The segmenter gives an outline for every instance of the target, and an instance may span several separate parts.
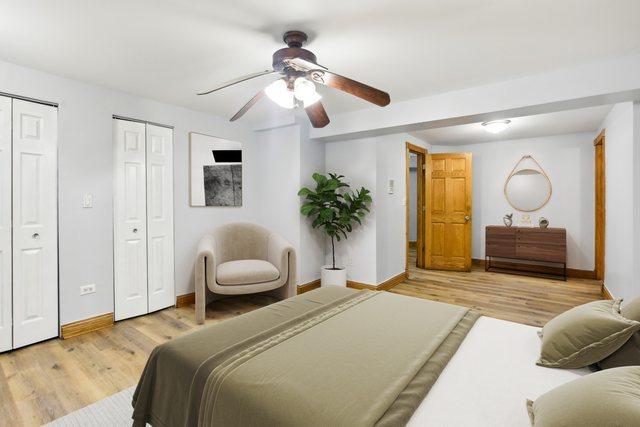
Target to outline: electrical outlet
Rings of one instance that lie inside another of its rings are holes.
[[[96,289],[96,285],[94,284],[88,284],[90,285],[85,285],[80,287],[80,295],[85,295],[93,293],[95,293]]]

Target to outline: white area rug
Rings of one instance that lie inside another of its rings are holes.
[[[132,413],[131,400],[136,387],[132,387],[122,391],[53,421],[45,426],[58,427],[109,427],[132,426],[132,421],[131,417]]]

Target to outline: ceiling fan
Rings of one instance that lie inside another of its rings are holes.
[[[387,106],[391,101],[388,93],[329,71],[326,67],[317,64],[315,54],[301,47],[307,40],[307,35],[300,31],[287,31],[282,38],[288,47],[280,49],[273,54],[273,68],[240,77],[222,84],[216,88],[197,94],[206,95],[241,82],[265,75],[276,74],[282,74],[281,78],[272,83],[259,92],[240,109],[229,121],[235,121],[241,117],[266,94],[272,101],[284,108],[291,109],[297,107],[303,107],[313,127],[318,128],[326,126],[330,121],[328,116],[321,102],[314,83],[331,87],[351,94],[379,106]]]

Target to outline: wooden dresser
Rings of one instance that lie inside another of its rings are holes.
[[[560,276],[566,280],[566,230],[562,228],[542,228],[526,227],[486,226],[485,253],[485,267],[486,271],[499,270],[517,273],[525,272],[535,274]],[[552,263],[562,267],[557,267],[547,264],[528,264],[526,261]],[[505,262],[506,259],[518,262]],[[492,258],[501,258],[498,262]]]

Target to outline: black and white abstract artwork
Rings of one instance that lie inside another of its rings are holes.
[[[242,143],[195,133],[190,133],[190,149],[191,169],[190,173],[191,191],[191,206],[242,206]]]

